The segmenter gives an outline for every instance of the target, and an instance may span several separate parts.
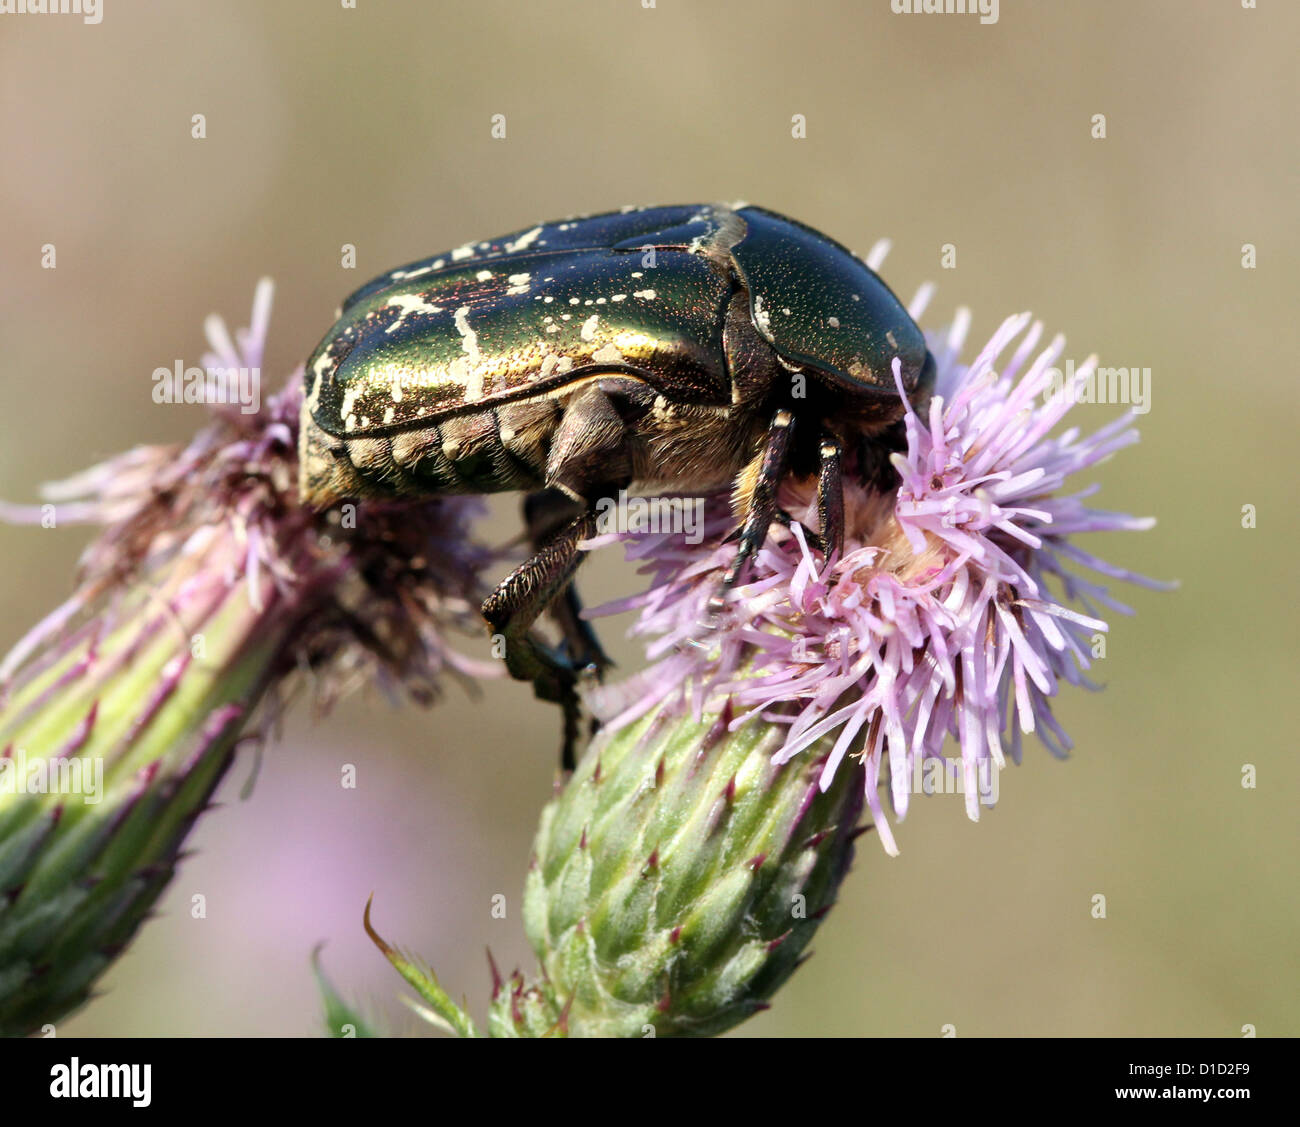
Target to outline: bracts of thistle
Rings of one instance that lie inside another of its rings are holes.
[[[766,1001],[806,957],[806,945],[831,906],[853,856],[863,798],[862,768],[845,769],[824,789],[819,785],[824,759],[811,754],[787,763],[774,762],[780,732],[759,724],[730,733],[726,711],[703,722],[664,713],[598,736],[573,775],[543,813],[524,892],[523,917],[528,938],[541,963],[541,974],[531,981],[517,971],[504,978],[492,962],[493,985],[486,1032],[493,1037],[592,1037],[708,1036],[722,1033],[768,1005]],[[466,1011],[450,999],[432,973],[379,937],[366,914],[371,936],[423,1000],[415,1009],[439,1028],[463,1036],[479,1035]]]
[[[847,481],[844,553],[828,559],[810,548],[802,526],[817,527],[816,481],[788,481],[779,500],[795,522],[774,527],[746,582],[730,593],[723,622],[703,630],[708,605],[735,554],[728,497],[703,497],[704,529],[620,530],[590,543],[620,541],[651,579],[645,592],[591,613],[639,612],[634,632],[648,639],[648,669],[589,698],[605,725],[588,756],[543,816],[526,888],[525,922],[542,974],[495,981],[490,1030],[501,1035],[718,1033],[761,1007],[794,968],[849,864],[854,824],[864,800],[884,850],[898,852],[882,792],[898,820],[935,771],[944,790],[963,789],[971,819],[997,790],[988,784],[1032,732],[1057,756],[1072,746],[1049,708],[1063,682],[1087,686],[1092,642],[1110,612],[1129,612],[1106,591],[1105,579],[1163,586],[1102,561],[1073,542],[1075,534],[1148,528],[1152,522],[1088,507],[1092,491],[1070,481],[1138,438],[1128,414],[1084,436],[1079,428],[1057,429],[1096,370],[1090,359],[1067,381],[1055,367],[1064,349],[1060,337],[1041,347],[1042,329],[1026,315],[1007,319],[969,365],[959,361],[970,318],[963,310],[947,335],[929,340],[939,371],[932,400],[907,410],[892,489]]]
[[[489,556],[468,535],[476,503],[457,499],[394,510],[375,504],[316,514],[298,506],[297,437],[301,383],[295,378],[252,414],[227,406],[185,447],[140,447],[46,491],[47,504],[31,510],[5,506],[0,516],[47,525],[95,524],[102,530],[84,553],[74,595],[21,639],[0,666],[0,1035],[23,1034],[55,1021],[85,1000],[95,981],[134,934],[175,871],[186,837],[244,740],[259,739],[297,685],[307,685],[322,706],[353,685],[369,681],[428,703],[447,676],[465,680],[491,671],[457,654],[445,638],[448,629],[477,628],[478,571]],[[271,297],[269,281],[258,286],[250,327],[232,340],[220,320],[210,318],[206,371],[260,370]]]
[[[806,945],[830,908],[851,861],[863,794],[862,769],[842,771],[823,792],[819,784],[824,757],[778,763],[779,733],[763,724],[728,732],[729,710],[700,722],[660,714],[600,739],[558,799],[544,812],[525,889],[524,914],[527,935],[541,962],[542,977],[534,989],[550,1006],[520,1004],[528,989],[519,976],[494,984],[490,1029],[497,1035],[535,1035],[543,1024],[575,1036],[712,1036],[759,1011],[804,958]]]

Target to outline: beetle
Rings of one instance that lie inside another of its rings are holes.
[[[300,440],[300,487],[304,503],[319,509],[345,498],[528,491],[524,509],[534,554],[503,581],[481,608],[490,628],[504,638],[508,671],[565,708],[563,763],[571,766],[579,719],[576,685],[582,676],[599,676],[609,662],[584,620],[571,579],[583,555],[578,543],[594,534],[596,502],[628,487],[703,491],[732,485],[737,552],[710,606],[711,617],[723,613],[726,591],[740,582],[774,520],[791,521],[776,505],[777,488],[787,473],[817,478],[820,530],[809,539],[828,554],[842,548],[844,470],[891,484],[890,454],[901,447],[904,404],[893,375],[897,360],[906,394],[922,402],[934,384],[935,364],[920,330],[884,281],[842,245],[801,222],[756,206],[708,204],[628,209],[538,225],[389,270],[352,293],[307,363]],[[544,646],[531,627],[548,608],[563,634],[563,649]]]

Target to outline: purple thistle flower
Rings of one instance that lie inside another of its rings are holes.
[[[652,666],[640,675],[592,694],[592,706],[611,728],[622,728],[652,710],[701,715],[730,707],[732,731],[760,719],[788,728],[774,761],[786,762],[824,737],[836,737],[820,779],[825,789],[850,753],[865,759],[867,801],[886,852],[898,853],[878,792],[887,781],[895,817],[905,817],[913,784],[924,764],[958,772],[942,750],[949,735],[959,743],[967,816],[978,819],[982,778],[1021,756],[1021,734],[1033,733],[1058,757],[1073,746],[1049,708],[1062,681],[1089,687],[1090,635],[1107,629],[1104,612],[1132,613],[1080,570],[1153,587],[1165,586],[1101,561],[1069,540],[1076,533],[1148,529],[1155,522],[1088,507],[1094,488],[1067,493],[1068,479],[1137,440],[1130,412],[1085,437],[1075,428],[1050,436],[1076,400],[1075,390],[1095,375],[1095,356],[1079,368],[1066,388],[1054,366],[1064,350],[1061,336],[1039,350],[1043,327],[1025,314],[1006,319],[969,366],[958,362],[970,321],[964,309],[946,336],[928,341],[939,367],[934,395],[922,417],[907,406],[907,451],[893,456],[900,484],[888,495],[845,481],[846,535],[843,557],[825,561],[810,550],[800,527],[774,527],[745,584],[730,592],[727,621],[714,633],[701,632],[705,609],[736,549],[724,540],[734,525],[725,495],[707,497],[704,541],[692,547],[677,533],[601,535],[590,546],[624,540],[626,554],[652,576],[646,592],[587,613],[641,612],[632,633],[647,637]],[[815,480],[783,485],[781,504],[798,522],[817,527]],[[928,287],[912,304],[915,317],[929,298]]]

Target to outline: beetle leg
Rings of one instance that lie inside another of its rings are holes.
[[[727,593],[741,581],[752,559],[766,539],[770,525],[779,510],[776,501],[777,490],[786,470],[794,425],[794,415],[784,407],[776,412],[770,424],[765,448],[739,538],[737,553],[725,576],[720,590],[709,600],[708,611],[715,620],[723,613]]]
[[[631,473],[624,420],[618,406],[631,409],[635,400],[653,394],[639,381],[612,378],[589,385],[569,402],[551,441],[546,473],[548,500],[536,499],[526,514],[531,534],[541,540],[533,557],[516,568],[481,607],[484,616],[505,642],[507,670],[517,679],[532,681],[538,698],[560,704],[564,713],[562,768],[573,770],[580,715],[577,681],[580,671],[598,672],[609,663],[590,628],[579,616],[580,604],[570,580],[585,553],[578,548],[579,542],[594,535],[598,524],[593,502],[626,485]],[[549,609],[563,630],[569,653],[561,654],[542,643],[530,630],[537,618]],[[562,525],[564,502],[570,509],[586,509]]]
[[[825,554],[826,550],[823,538],[820,534],[797,521],[788,512],[778,507],[774,512],[774,519],[788,529],[797,524],[802,528],[805,541],[814,550]]]
[[[845,522],[843,493],[842,446],[837,438],[828,434],[822,437],[819,450],[820,460],[818,487],[818,507],[820,534],[802,526],[805,540],[812,548],[828,558],[833,554],[842,554]],[[774,508],[773,518],[790,529],[796,522],[785,509]],[[740,536],[740,529],[732,537]]]
[[[574,582],[570,581],[550,608],[550,614],[560,629],[565,645],[565,655],[578,672],[587,673],[600,680],[604,670],[613,664],[604,651],[592,625],[581,617],[582,605]],[[557,490],[541,490],[528,495],[524,502],[524,518],[534,551],[540,550],[582,508],[569,497]]]
[[[515,679],[531,681],[539,699],[561,704],[564,715],[562,767],[571,771],[575,764],[575,747],[579,732],[580,707],[576,689],[576,674],[571,663],[537,638],[530,629],[535,621],[569,583],[584,554],[578,547],[578,542],[595,534],[595,514],[586,513],[573,520],[550,538],[535,555],[515,569],[482,604],[482,613],[494,633],[502,637],[506,667]]]
[[[820,465],[818,487],[818,508],[821,533],[821,548],[825,556],[842,555],[843,549],[845,520],[842,471],[842,448],[839,440],[829,435],[824,435],[820,444]]]

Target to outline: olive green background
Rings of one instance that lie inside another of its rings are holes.
[[[201,423],[201,408],[152,404],[153,368],[199,359],[203,316],[213,310],[242,325],[259,275],[278,281],[266,382],[272,387],[314,347],[343,293],[396,263],[557,216],[635,204],[742,198],[790,213],[862,251],[886,234],[896,246],[882,273],[905,299],[927,278],[940,284],[926,324],[940,325],[969,303],[978,344],[1006,315],[1028,307],[1069,338],[1071,356],[1152,369],[1153,396],[1141,443],[1099,471],[1104,506],[1160,518],[1152,533],[1112,535],[1089,545],[1117,563],[1182,583],[1177,593],[1127,592],[1139,615],[1114,624],[1099,695],[1068,691],[1057,708],[1078,749],[1062,764],[1035,745],[1003,779],[999,808],[971,825],[957,796],[921,800],[898,831],[902,857],[888,859],[870,835],[809,963],[742,1035],[1014,1035],[1296,1035],[1298,975],[1296,701],[1297,135],[1299,11],[1279,0],[1069,3],[1004,0],[995,26],[971,16],[895,16],[887,2],[579,2],[384,3],[380,0],[150,4],[105,0],[104,20],[0,15],[0,497],[29,501],[39,485],[135,443],[183,440]],[[355,698],[321,724],[300,710],[265,761],[252,799],[237,798],[252,763],[239,762],[155,920],[105,980],[106,993],[62,1029],[80,1034],[303,1034],[318,1028],[308,952],[319,939],[335,982],[402,1032],[422,1028],[395,999],[405,989],[361,933],[361,906],[373,890],[377,926],[425,959],[482,1014],[488,943],[503,966],[531,965],[517,912],[532,830],[552,782],[558,719],[521,685],[493,683],[475,700],[456,689],[431,713]],[[0,648],[65,595],[85,530],[0,529]],[[632,573],[607,551],[584,571],[589,602],[631,590]],[[513,499],[494,499],[494,536],[517,529]],[[623,669],[635,668],[639,651],[606,629]],[[1100,426],[1115,408],[1081,406],[1077,421]],[[359,765],[358,789],[339,787],[342,763]],[[39,268],[45,242],[57,245],[57,270]],[[357,246],[357,270],[339,268],[345,243]],[[189,917],[194,893],[207,896],[207,919]],[[957,268],[940,269],[941,245],[956,246]],[[207,139],[190,138],[194,113],[206,114]],[[1244,243],[1257,246],[1258,269],[1241,268]],[[1107,139],[1089,136],[1095,113],[1107,115]],[[793,114],[806,115],[807,139],[791,138]],[[1258,768],[1257,790],[1240,785],[1245,763]],[[490,915],[494,893],[507,896],[506,919]],[[1242,506],[1256,506],[1258,528],[1242,528]],[[1105,894],[1107,918],[1091,918],[1093,895]]]

